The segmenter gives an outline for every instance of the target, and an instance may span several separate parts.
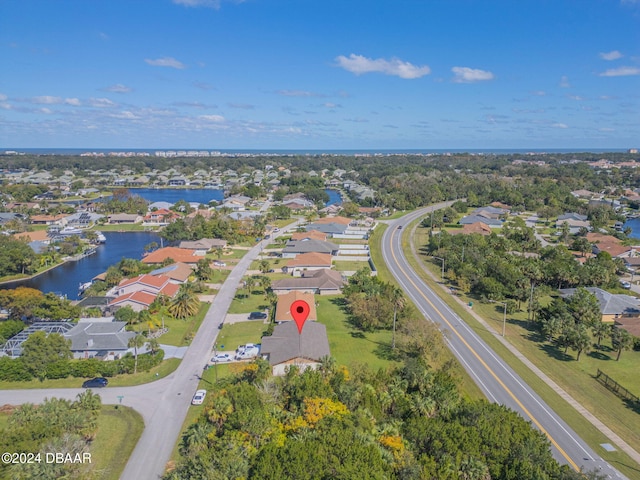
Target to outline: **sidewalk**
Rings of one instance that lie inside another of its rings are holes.
[[[437,283],[439,288],[445,295],[438,295],[444,299],[447,297],[452,298],[459,304],[464,307],[470,315],[471,315],[506,348],[537,376],[557,393],[561,397],[575,409],[590,423],[608,438],[614,444],[640,465],[640,453],[635,450],[607,426],[579,403],[528,359],[523,355],[505,338],[475,312],[468,308],[467,304],[455,295],[452,296],[448,287],[440,283],[437,277],[433,274],[423,265],[421,265],[423,270]],[[418,258],[418,255],[411,235],[411,250],[414,257]]]

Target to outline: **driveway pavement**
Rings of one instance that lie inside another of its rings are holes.
[[[161,477],[170,458],[190,406],[191,399],[198,387],[202,371],[210,362],[212,348],[219,332],[219,325],[226,315],[238,285],[249,266],[267,244],[266,239],[252,247],[233,269],[217,294],[191,344],[186,351],[182,361],[176,371],[164,378],[148,384],[131,387],[111,387],[93,390],[101,396],[103,404],[122,404],[133,408],[141,414],[144,420],[145,428],[120,478],[124,480],[156,479]],[[39,404],[46,398],[65,398],[73,401],[83,389],[67,389],[0,390],[0,406],[5,404],[16,405],[27,403]],[[298,224],[294,223],[288,229],[294,229]]]

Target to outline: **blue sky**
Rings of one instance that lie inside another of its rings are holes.
[[[49,148],[352,149],[630,148],[640,146],[640,0],[88,0],[0,0],[0,147]]]

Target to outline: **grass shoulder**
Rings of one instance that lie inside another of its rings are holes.
[[[580,362],[575,361],[575,356],[559,356],[556,348],[533,340],[536,335],[526,321],[526,312],[519,316],[508,314],[506,325],[506,339],[526,358],[539,368],[571,396],[631,445],[636,451],[640,450],[640,431],[638,427],[638,412],[628,408],[625,403],[595,381],[596,363],[605,364],[604,369],[614,377],[619,377],[621,383],[628,379],[640,359],[639,352],[624,352],[620,362],[595,359],[590,355],[583,355]],[[434,279],[440,277],[440,265],[430,261],[430,257],[420,254],[420,258],[415,258],[408,241],[402,244],[407,257],[414,269],[454,312],[459,316],[531,386],[594,450],[599,455],[631,478],[640,477],[640,466],[621,451],[606,452],[600,445],[611,441],[597,429],[515,356],[496,338],[496,333],[501,331],[503,323],[503,311],[501,305],[481,303],[475,297],[459,295],[460,303],[444,290]],[[414,240],[417,250],[428,242],[428,230],[418,228]],[[470,314],[468,303],[473,302],[473,309],[489,324],[493,331],[489,331]],[[611,369],[618,362],[618,368]]]
[[[98,429],[97,434],[91,445],[93,470],[98,473],[97,478],[101,480],[117,480],[121,474],[144,429],[144,422],[140,414],[131,408],[122,406],[103,405],[98,420]]]

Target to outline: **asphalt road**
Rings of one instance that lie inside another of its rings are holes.
[[[402,233],[411,221],[426,215],[433,208],[443,208],[447,204],[441,204],[409,214],[390,224],[382,239],[382,254],[386,264],[404,291],[426,318],[438,324],[444,332],[449,347],[489,400],[506,406],[518,412],[546,435],[551,443],[553,456],[561,463],[570,465],[573,469],[597,470],[613,479],[622,479],[626,478],[596,454],[500,357],[456,314],[425,284],[413,270],[403,254],[401,242]]]
[[[120,404],[134,408],[143,416],[145,428],[120,478],[124,480],[156,479],[162,476],[178,438],[193,396],[198,386],[201,373],[211,357],[212,349],[219,332],[219,324],[223,321],[235,294],[236,290],[252,261],[256,259],[269,240],[263,240],[248,251],[231,272],[213,301],[198,331],[179,366],[172,374],[160,380],[144,385],[128,387],[110,387],[92,390],[100,395],[104,404]],[[84,389],[68,389],[0,390],[0,405],[30,403],[39,404],[46,398],[64,398],[72,400]],[[297,223],[283,230],[294,229]]]

